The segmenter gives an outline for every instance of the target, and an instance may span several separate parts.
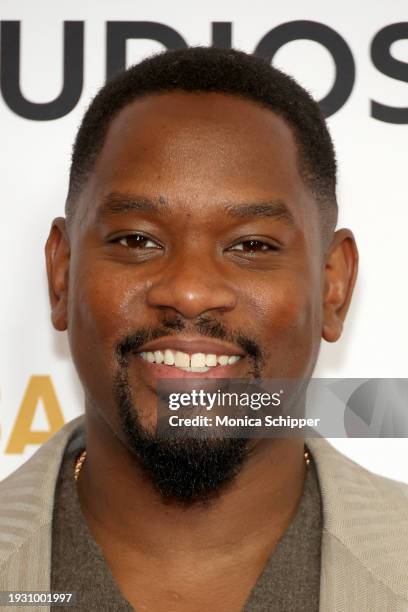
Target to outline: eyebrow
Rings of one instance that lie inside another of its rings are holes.
[[[295,226],[295,220],[293,215],[286,203],[280,199],[267,202],[254,203],[231,205],[226,205],[227,212],[230,216],[237,217],[265,217],[274,218],[282,220],[291,226]]]
[[[98,212],[98,216],[106,216],[120,214],[137,211],[142,212],[169,213],[170,209],[167,201],[164,197],[160,196],[155,200],[143,196],[132,194],[124,194],[116,192],[112,192],[104,199]],[[225,210],[229,216],[237,218],[251,218],[255,217],[280,219],[292,227],[296,225],[294,217],[286,203],[281,199],[277,199],[266,202],[235,204],[225,204]]]
[[[98,216],[102,216],[119,214],[136,211],[143,212],[159,212],[161,213],[168,209],[168,202],[160,195],[157,200],[153,200],[144,196],[124,194],[115,192],[112,192],[104,199],[98,212]]]

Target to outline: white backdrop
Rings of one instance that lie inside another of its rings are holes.
[[[1,220],[0,269],[1,292],[0,313],[1,350],[0,361],[0,479],[21,464],[54,429],[82,412],[82,395],[70,359],[65,335],[54,332],[50,323],[43,250],[52,217],[62,215],[66,192],[71,145],[84,108],[105,79],[106,51],[106,21],[157,22],[172,28],[190,45],[211,44],[212,22],[231,22],[233,46],[252,53],[267,32],[285,23],[307,19],[329,27],[344,39],[354,59],[356,74],[350,97],[328,120],[338,153],[340,224],[352,228],[359,244],[361,260],[359,279],[343,339],[335,345],[323,344],[316,375],[327,377],[408,377],[406,354],[408,335],[407,241],[408,211],[406,189],[408,117],[399,123],[390,123],[390,117],[399,113],[385,109],[386,121],[371,117],[371,100],[388,107],[408,108],[408,5],[406,0],[373,0],[368,3],[289,0],[277,3],[256,0],[208,0],[204,3],[120,0],[36,0],[1,0],[0,20],[21,22],[20,90],[24,99],[42,104],[58,97],[63,84],[63,21],[85,22],[84,82],[79,101],[68,114],[53,120],[26,119],[10,108],[9,89],[12,76],[2,63],[3,94],[0,98],[2,152],[0,191]],[[296,40],[283,45],[274,58],[274,64],[292,74],[320,101],[331,89],[336,75],[333,57],[323,45],[309,40]],[[408,482],[408,440],[336,440],[331,442],[357,461],[380,474]],[[405,23],[392,31],[402,32],[396,41],[379,51],[385,67],[372,60],[370,49],[375,35],[389,25]],[[136,39],[126,41],[127,65],[164,46],[157,41]],[[340,69],[337,78],[343,87],[348,76]],[[3,35],[4,53],[7,57],[6,39]]]

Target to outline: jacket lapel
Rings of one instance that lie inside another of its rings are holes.
[[[0,591],[50,591],[51,537],[52,516],[55,486],[61,461],[66,445],[82,420],[82,416],[66,425],[17,470],[0,483]],[[37,610],[49,610],[49,606],[40,606]]]
[[[337,451],[324,439],[315,439],[306,440],[316,463],[323,505],[322,563],[320,601],[320,611],[339,611],[376,612],[408,610],[408,486],[372,474]]]

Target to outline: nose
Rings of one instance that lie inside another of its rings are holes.
[[[185,254],[163,268],[159,277],[153,279],[147,294],[147,301],[149,306],[164,309],[172,309],[187,319],[193,319],[209,311],[215,311],[226,312],[234,309],[237,301],[236,291],[232,283],[226,278],[225,271],[222,273],[219,265],[208,257],[196,255],[192,257],[191,251],[189,255]]]

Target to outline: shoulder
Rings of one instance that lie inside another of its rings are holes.
[[[29,485],[40,487],[41,492],[45,493],[45,486],[53,484],[53,479],[57,476],[63,454],[66,447],[73,437],[82,437],[83,433],[83,418],[82,416],[69,422],[64,426],[44,444],[24,463],[7,477],[0,482],[0,490],[2,494],[0,498],[0,507],[3,500],[3,495],[9,491],[22,490],[20,485],[24,482]]]
[[[315,460],[319,476],[320,485],[324,488],[324,492],[332,497],[337,498],[343,496],[343,501],[349,503],[354,496],[360,497],[365,496],[377,500],[382,499],[385,504],[389,502],[393,504],[397,503],[397,507],[401,510],[402,514],[408,513],[408,484],[378,475],[360,465],[336,449],[324,438],[307,440],[307,443],[311,450]]]
[[[15,584],[14,569],[25,567],[27,571],[18,570],[19,579],[24,580],[31,576],[33,585],[37,585],[42,581],[39,572],[44,580],[47,573],[44,569],[50,562],[49,556],[52,518],[55,488],[61,462],[66,447],[73,437],[82,437],[83,425],[83,416],[67,424],[35,453],[32,457],[0,483],[0,586],[7,590],[12,590],[11,586],[22,588],[21,583]]]
[[[376,475],[350,459],[338,451],[325,439],[313,439],[307,441],[316,464],[322,500],[323,514],[323,531],[322,565],[328,583],[333,585],[333,590],[337,589],[342,580],[350,593],[354,584],[361,585],[366,584],[367,598],[371,588],[383,589],[385,593],[391,594],[408,605],[408,486],[404,483]],[[353,567],[353,572],[342,568],[345,564],[349,569]]]

